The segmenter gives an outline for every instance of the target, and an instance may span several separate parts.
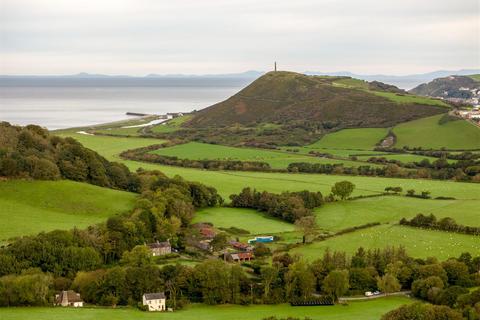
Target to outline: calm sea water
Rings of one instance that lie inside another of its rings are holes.
[[[53,86],[20,86],[10,85],[4,86],[0,85],[0,121],[7,121],[13,124],[25,125],[30,124],[38,124],[52,130],[71,127],[83,126],[127,119],[126,112],[133,112],[153,114],[163,114],[169,112],[185,112],[202,109],[229,97],[242,88],[244,84],[234,83],[224,83],[220,85],[166,85],[138,87],[126,86],[79,86],[75,87]]]

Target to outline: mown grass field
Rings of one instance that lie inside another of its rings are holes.
[[[109,160],[113,161],[117,161],[121,160],[118,155],[123,151],[147,146],[155,144],[160,144],[166,141],[165,140],[150,138],[122,137],[117,137],[93,135],[86,135],[68,131],[56,133],[56,135],[63,137],[72,137],[81,143],[86,147],[98,152],[100,154]]]
[[[186,122],[187,121],[192,118],[192,115],[183,115],[185,116],[175,118],[165,123],[160,124],[155,126],[151,128],[151,131],[155,133],[168,133],[173,132],[179,129],[182,123]]]
[[[291,252],[301,254],[308,260],[313,260],[321,257],[327,248],[334,251],[344,251],[350,254],[354,254],[359,247],[368,248],[384,248],[387,246],[403,246],[409,255],[420,258],[435,257],[440,260],[444,260],[450,257],[457,257],[464,252],[468,252],[475,256],[480,255],[480,237],[461,234],[415,228],[396,225],[383,225],[375,227],[369,228],[346,234],[292,249]]]
[[[313,157],[300,154],[295,154],[278,151],[273,151],[258,149],[234,147],[193,142],[177,145],[152,151],[152,153],[167,156],[174,156],[181,159],[204,160],[222,160],[245,161],[255,161],[268,163],[272,168],[279,169],[286,169],[290,163],[298,162],[338,164],[342,163],[346,166],[353,166],[364,165],[364,163],[346,160],[341,160]]]
[[[380,319],[381,315],[404,304],[409,304],[413,301],[405,297],[392,297],[383,298],[367,301],[350,303],[346,306],[341,305],[320,307],[292,307],[286,304],[276,305],[257,305],[249,306],[227,305],[210,306],[202,305],[192,305],[183,310],[170,313],[161,313],[143,312],[136,309],[124,308],[111,309],[103,308],[30,308],[26,307],[20,308],[0,308],[0,319],[5,320],[23,320],[27,319],[44,320],[108,320],[113,319],[117,320],[150,319],[195,320],[223,320],[227,319],[238,320],[260,320],[268,316],[287,317],[308,317],[314,320],[367,320]]]
[[[384,97],[389,99],[397,103],[412,103],[428,105],[433,105],[445,107],[449,107],[447,104],[440,100],[434,99],[428,97],[424,97],[412,95],[402,95],[394,93],[388,92],[372,91],[368,91],[376,95]]]
[[[216,228],[222,227],[225,228],[235,227],[247,230],[252,234],[267,234],[274,233],[289,232],[294,230],[294,225],[279,219],[272,218],[265,214],[249,209],[235,208],[222,207],[218,208],[207,208],[196,212],[193,222],[212,222]]]
[[[439,115],[412,121],[395,126],[393,131],[397,137],[396,147],[403,147],[403,146],[439,149],[443,147],[454,150],[469,149],[480,149],[480,128],[464,120],[451,121],[441,125],[438,123],[442,115]]]
[[[139,136],[140,134],[141,127],[127,128],[117,127],[113,127],[115,128],[110,128],[95,130],[96,133],[124,136]]]
[[[49,231],[55,229],[70,229],[74,227],[84,228],[90,225],[104,221],[110,216],[125,212],[132,208],[136,197],[136,194],[69,181],[15,181],[0,181],[0,222],[0,242],[12,237],[33,234],[43,231]]]
[[[327,204],[315,210],[318,226],[322,229],[333,231],[338,231],[347,228],[364,224],[377,222],[382,223],[398,223],[401,218],[411,218],[419,213],[428,214],[434,214],[437,218],[450,217],[455,219],[458,223],[473,226],[480,226],[480,211],[478,207],[480,204],[480,200],[431,200],[411,198],[402,196],[385,196],[383,197],[366,198],[352,201],[341,201]]]
[[[389,130],[385,128],[362,128],[360,129],[345,129],[325,135],[322,139],[310,145],[306,146],[306,148],[313,149],[333,149],[372,150],[378,142],[385,138]]]

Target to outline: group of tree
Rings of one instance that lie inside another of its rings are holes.
[[[431,179],[446,180],[465,181],[480,182],[480,161],[476,160],[463,160],[452,163],[448,163],[445,159],[440,159],[430,163],[428,159],[413,163],[403,163],[397,160],[390,160],[378,158],[372,158],[368,161],[378,164],[382,164],[384,166],[378,166],[362,165],[355,167],[347,167],[342,164],[332,164],[310,163],[303,162],[297,163],[290,163],[287,168],[288,172],[331,174],[389,177],[420,179]]]
[[[415,227],[445,231],[480,236],[480,227],[467,226],[458,224],[456,222],[453,218],[445,217],[439,220],[433,214],[427,215],[419,214],[410,220],[403,218],[398,222],[402,225],[405,225]]]
[[[0,125],[0,176],[12,178],[28,178],[45,180],[68,179],[76,181],[85,182],[101,186],[136,192],[140,192],[140,181],[136,174],[130,172],[125,165],[109,161],[91,150],[84,147],[73,138],[63,138],[49,134],[48,130],[34,125],[29,125],[24,127],[13,126],[3,121]]]
[[[320,206],[323,202],[323,195],[319,192],[311,192],[307,191],[293,192],[285,192],[280,194],[276,194],[265,191],[261,192],[247,187],[242,190],[239,194],[234,194],[230,195],[231,203],[232,207],[257,209],[259,211],[265,212],[273,217],[279,218],[291,223],[305,217],[312,216],[312,209]]]
[[[131,160],[137,161],[148,162],[165,165],[212,170],[223,170],[246,171],[273,171],[269,164],[265,162],[255,161],[223,160],[214,160],[204,159],[200,160],[186,159],[182,159],[175,156],[167,156],[153,153],[152,151],[162,147],[171,146],[171,144],[164,144],[162,145],[156,145],[125,151],[121,153],[121,157]]]
[[[102,266],[117,263],[122,257],[125,252],[140,244],[169,240],[174,247],[184,248],[186,235],[190,233],[190,223],[196,208],[216,206],[222,203],[222,199],[217,193],[215,189],[200,184],[186,181],[179,177],[168,178],[159,172],[139,172],[138,175],[144,190],[138,199],[133,210],[127,214],[110,217],[105,223],[91,226],[84,230],[75,229],[67,231],[58,230],[39,234],[35,236],[24,236],[10,242],[8,246],[0,248],[0,275],[19,273],[23,270],[33,268],[38,268],[42,271],[51,273],[56,276],[71,277],[77,272],[94,270]]]
[[[270,264],[259,261],[251,262],[242,267],[237,264],[229,264],[220,259],[208,259],[192,267],[178,264],[158,267],[146,246],[139,244],[125,251],[119,259],[105,264],[97,258],[94,264],[81,266],[74,272],[61,272],[61,262],[57,261],[53,270],[34,268],[34,265],[23,265],[13,272],[0,278],[0,306],[43,305],[51,303],[55,291],[73,289],[80,293],[85,301],[92,304],[109,306],[122,305],[138,305],[144,292],[166,291],[169,306],[180,308],[187,303],[196,302],[211,304],[270,304],[317,300],[321,297],[329,297],[334,301],[342,296],[362,294],[366,291],[379,290],[387,294],[403,290],[411,290],[414,296],[436,305],[446,306],[441,309],[453,314],[474,315],[479,316],[477,308],[480,301],[480,289],[471,291],[467,289],[480,285],[480,257],[473,258],[467,252],[458,258],[440,262],[434,258],[422,259],[410,257],[403,248],[392,248],[365,250],[361,248],[350,258],[345,252],[332,252],[328,250],[318,259],[308,262],[299,257],[282,252],[275,253]],[[399,316],[413,311],[404,307],[386,315],[384,319],[412,319]],[[16,260],[6,248],[1,251],[3,271],[7,263],[6,256]],[[421,310],[430,314],[431,310]]]

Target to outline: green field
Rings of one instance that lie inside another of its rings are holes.
[[[265,162],[269,163],[272,168],[279,169],[286,169],[290,163],[298,162],[339,164],[342,163],[346,166],[353,166],[364,165],[364,163],[346,160],[329,159],[289,153],[278,151],[274,151],[258,149],[234,147],[194,142],[190,142],[183,144],[177,145],[152,151],[152,153],[167,156],[174,156],[181,159],[202,160],[222,160],[245,161],[252,161]]]
[[[109,160],[113,161],[117,161],[121,160],[118,155],[123,151],[147,146],[155,144],[160,144],[166,141],[164,140],[149,138],[119,137],[103,136],[96,136],[80,134],[73,132],[60,132],[55,134],[64,137],[72,137],[81,143],[86,147],[98,152],[100,154]]]
[[[117,127],[113,127],[115,128],[110,128],[94,130],[95,132],[96,133],[112,135],[127,136],[139,136],[140,134],[141,127],[127,128]]]
[[[433,213],[437,218],[450,217],[455,219],[458,223],[473,226],[480,226],[480,211],[478,208],[480,204],[480,200],[429,200],[405,197],[403,196],[385,196],[381,197],[368,198],[351,201],[328,203],[321,207],[315,210],[318,226],[323,229],[333,231],[338,231],[343,229],[368,223],[380,222],[381,223],[398,223],[401,218],[411,218],[419,213],[428,214]]]
[[[469,77],[476,81],[480,82],[480,74],[475,74],[467,76]]]
[[[427,159],[431,162],[438,160],[438,158],[425,156],[421,155],[411,154],[405,153],[407,154],[390,154],[374,155],[374,157],[383,157],[389,160],[397,160],[406,163],[419,162],[423,160],[423,159]],[[368,159],[372,157],[372,155],[367,155],[363,156],[358,156],[357,158],[361,160],[367,161]],[[450,163],[457,161],[449,159],[447,161]]]
[[[393,130],[397,138],[396,147],[403,147],[403,146],[439,149],[443,147],[454,150],[469,149],[480,149],[480,128],[464,120],[451,121],[441,125],[438,123],[443,115],[436,115],[436,116],[420,119],[397,125]]]
[[[306,146],[306,148],[313,149],[349,149],[372,150],[376,144],[385,138],[389,130],[385,128],[363,128],[361,129],[345,129],[325,135],[322,139],[310,145]]]
[[[224,228],[235,227],[247,230],[252,234],[258,234],[289,232],[294,230],[294,225],[281,220],[272,218],[267,215],[254,210],[237,208],[219,207],[221,208],[207,208],[197,212],[193,221],[194,223],[199,222],[211,222],[217,228],[222,227]]]
[[[411,103],[429,105],[433,105],[445,107],[449,107],[447,104],[440,100],[434,99],[427,97],[422,97],[408,94],[404,95],[388,92],[372,91],[368,91],[373,93],[376,95],[384,97],[389,99],[397,103]]]
[[[316,307],[292,307],[286,304],[276,305],[255,305],[249,306],[227,305],[210,306],[202,305],[192,305],[183,310],[171,313],[156,313],[142,312],[136,309],[124,308],[111,309],[103,308],[34,308],[0,308],[0,319],[5,320],[22,320],[26,319],[43,320],[104,320],[161,319],[184,320],[223,320],[227,319],[238,320],[256,320],[275,315],[279,317],[308,317],[314,320],[369,320],[380,319],[381,315],[404,304],[413,302],[409,298],[392,296],[361,302],[352,302],[345,306],[343,305]]]
[[[0,242],[15,236],[34,234],[43,231],[49,231],[55,229],[70,229],[74,227],[84,228],[90,225],[104,221],[107,217],[127,211],[133,207],[136,194],[99,187],[93,185],[68,181],[17,181],[0,181],[0,230]]]
[[[315,242],[311,244],[292,249],[291,252],[302,254],[306,259],[313,260],[322,257],[323,253],[327,248],[338,251],[344,251],[350,254],[354,254],[359,247],[368,248],[383,248],[387,246],[404,246],[408,254],[414,257],[424,258],[429,257],[435,257],[440,260],[444,260],[450,257],[457,257],[464,252],[468,252],[475,256],[480,255],[480,237],[440,231],[428,230],[395,225],[383,225],[358,231],[331,238],[321,242]]]
[[[173,132],[179,129],[181,124],[187,121],[192,118],[192,115],[183,115],[185,116],[175,118],[165,123],[157,125],[151,128],[151,131],[155,133],[168,133]]]

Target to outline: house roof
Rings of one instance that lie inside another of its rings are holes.
[[[234,260],[249,259],[253,258],[253,254],[250,252],[236,252],[238,253],[233,253],[231,254],[231,258]]]
[[[62,302],[65,296],[66,296],[68,302],[70,303],[79,302],[83,302],[83,301],[80,296],[80,294],[72,290],[67,290],[69,291],[63,291],[58,295],[57,299],[56,299],[58,303]]]
[[[144,296],[146,300],[152,300],[165,299],[165,295],[164,292],[160,292],[156,293],[145,293]]]
[[[158,241],[155,243],[151,243],[146,245],[151,249],[158,248],[170,247],[171,246],[169,242],[168,241],[164,242],[158,242]]]
[[[250,245],[240,242],[235,241],[231,241],[230,244],[234,247],[243,249],[247,249],[251,247]]]

